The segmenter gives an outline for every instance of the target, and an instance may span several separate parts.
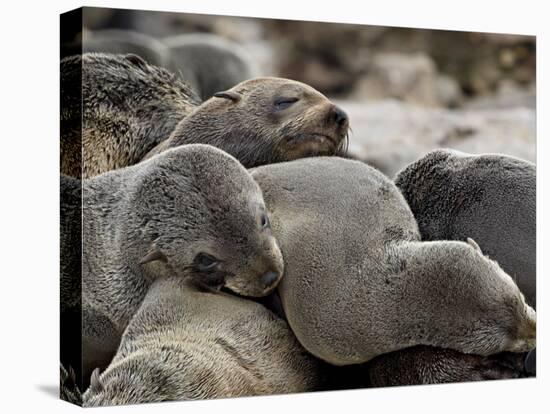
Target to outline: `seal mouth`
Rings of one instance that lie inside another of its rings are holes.
[[[299,145],[307,143],[328,144],[334,149],[339,145],[339,139],[330,135],[321,133],[304,133],[302,134],[295,135],[287,138],[287,143],[294,145]]]

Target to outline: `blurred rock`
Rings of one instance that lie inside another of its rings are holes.
[[[510,80],[523,87],[535,81],[535,37],[529,36],[436,30],[384,27],[374,26],[274,20],[265,22],[266,32],[273,43],[279,59],[279,69],[281,76],[290,77],[308,83],[327,94],[338,94],[342,96],[355,91],[370,65],[375,68],[386,65],[402,67],[408,54],[415,69],[410,71],[432,71],[417,59],[419,55],[429,56],[440,73],[457,82],[460,92],[472,96],[495,93],[502,81]],[[401,54],[403,63],[389,62],[371,62],[372,56],[387,54]],[[455,105],[454,96],[449,105]]]
[[[389,28],[385,27],[283,20],[263,20],[267,39],[273,44],[275,52],[277,69],[280,76],[297,80],[307,83],[326,94],[346,94],[352,91],[358,79],[365,73],[371,54],[367,46],[378,39]]]
[[[464,105],[464,107],[471,110],[480,109],[500,109],[522,107],[534,109],[536,108],[536,88],[534,84],[530,85],[529,87],[523,88],[512,82],[502,82],[499,89],[495,94],[480,96],[470,100]]]
[[[436,79],[436,91],[437,99],[441,105],[452,108],[459,106],[464,102],[464,97],[461,90],[460,86],[457,81],[449,76],[445,75],[438,75]]]
[[[536,130],[535,110],[527,108],[477,110],[453,110],[424,108],[392,100],[380,101],[382,102],[369,103],[353,101],[339,101],[338,103],[350,116],[352,132],[350,136],[349,155],[375,166],[391,178],[402,168],[434,148],[453,148],[472,153],[501,153],[536,162]]]
[[[450,77],[438,75],[435,64],[429,56],[423,53],[408,54],[404,53],[385,52],[375,54],[370,62],[366,73],[358,83],[351,98],[373,100],[379,100],[389,98],[395,98],[413,104],[417,104],[425,106],[456,106],[462,99],[459,85]]]

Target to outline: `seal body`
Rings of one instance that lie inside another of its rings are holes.
[[[93,53],[64,58],[61,62],[62,101],[61,121],[63,133],[61,137],[61,173],[75,177],[88,177],[136,163],[157,144],[167,138],[179,122],[199,104],[199,98],[191,88],[166,70],[150,65],[136,55],[114,55]]]
[[[188,400],[303,392],[316,390],[322,385],[323,377],[320,362],[316,360],[302,348],[284,321],[275,316],[263,306],[252,301],[226,294],[201,291],[182,278],[165,278],[155,282],[125,332],[116,355],[108,368],[99,376],[92,379],[91,385],[84,395],[84,406],[127,404],[173,400]]]
[[[83,31],[82,49],[82,53],[88,53],[92,52],[114,54],[133,54],[140,57],[149,64],[160,67],[167,67],[169,60],[169,52],[166,46],[161,41],[142,33],[129,30],[113,29],[101,29],[103,30],[87,31]]]
[[[474,242],[468,243],[453,241],[422,242],[412,213],[396,186],[380,172],[362,163],[335,157],[319,157],[260,167],[252,170],[252,175],[262,188],[274,231],[285,258],[285,274],[278,290],[289,325],[303,346],[314,355],[332,364],[341,365],[362,363],[382,354],[417,345],[431,345],[468,353],[487,355],[504,351],[522,352],[534,347],[536,323],[534,310],[525,304],[523,296],[511,278],[494,262],[484,256]]]
[[[144,297],[150,284],[159,277],[173,276],[190,277],[201,288],[217,290],[224,287],[244,296],[262,296],[272,291],[282,276],[283,262],[280,250],[270,230],[261,191],[249,174],[235,159],[222,151],[207,145],[190,145],[171,150],[138,165],[114,171],[83,181],[82,198],[82,312],[84,377],[88,378],[91,369],[106,366],[117,347],[122,333]],[[62,292],[72,278],[62,272]],[[74,291],[74,295],[80,296],[80,291]]]
[[[472,155],[453,150],[437,150],[429,153],[397,174],[395,182],[402,192],[419,224],[419,229],[423,240],[465,240],[469,237],[474,239],[488,256],[495,260],[515,281],[531,306],[536,307],[536,166],[530,162],[507,156],[494,154]]]
[[[64,175],[90,177],[111,170],[134,164],[172,147],[195,143],[210,144],[231,154],[248,168],[259,165],[317,155],[334,155],[346,150],[349,119],[342,110],[317,91],[302,83],[280,78],[259,78],[243,82],[200,104],[200,99],[192,89],[168,71],[148,64],[137,55],[115,55],[88,53],[63,59],[61,65],[61,84],[67,86],[62,96],[61,170]],[[80,99],[80,75],[82,75],[82,99]]]
[[[167,68],[178,75],[193,87],[203,101],[211,97],[216,93],[229,89],[242,82],[259,76],[259,69],[245,50],[237,43],[216,35],[205,33],[194,33],[173,36],[164,38],[163,42],[169,51],[170,57]]]
[[[245,81],[226,91],[216,94],[197,108],[179,124],[169,138],[151,151],[147,157],[161,152],[169,148],[189,143],[206,143],[222,149],[235,157],[247,168],[273,163],[320,155],[333,155],[345,152],[349,125],[347,114],[316,90],[302,83],[286,79],[266,77]]]

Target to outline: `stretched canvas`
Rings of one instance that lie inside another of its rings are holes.
[[[134,10],[84,7],[61,15],[60,79],[61,299],[60,398],[85,407],[473,381],[528,378],[536,375],[536,39],[532,36]]]

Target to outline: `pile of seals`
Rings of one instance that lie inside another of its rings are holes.
[[[500,155],[470,155],[444,150],[435,151],[405,168],[393,181],[365,163],[345,158],[350,120],[346,113],[309,85],[281,78],[253,78],[216,93],[202,102],[191,86],[165,69],[150,64],[136,55],[88,53],[64,58],[61,63],[62,94],[61,179],[61,296],[62,398],[87,406],[288,393],[358,387],[524,377],[524,355],[535,348],[535,168],[531,163]],[[81,75],[82,91],[73,89]]]

